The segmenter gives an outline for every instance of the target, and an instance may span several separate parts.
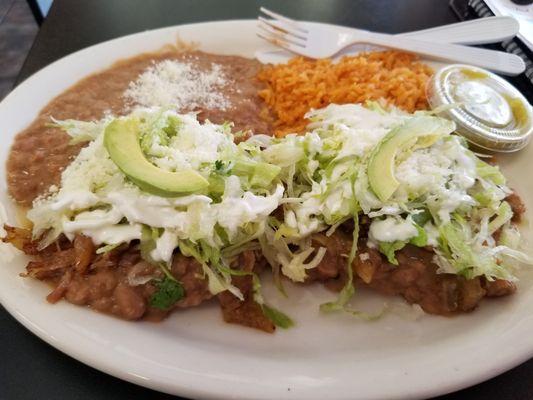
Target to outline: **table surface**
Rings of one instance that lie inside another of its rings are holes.
[[[262,5],[297,18],[347,25],[390,33],[396,33],[426,28],[458,21],[446,0],[275,0],[268,1],[242,0],[97,0],[86,1],[55,0],[49,14],[38,35],[18,78],[18,83],[50,63],[70,53],[99,42],[140,31],[179,24],[214,20],[256,18],[258,6]],[[19,400],[42,398],[49,400],[60,399],[83,399],[100,400],[141,398],[146,399],[173,399],[177,398],[136,386],[119,380],[84,365],[46,344],[28,331],[0,307],[0,399]],[[518,367],[491,380],[476,386],[438,398],[439,400],[472,399],[533,399],[533,359]]]

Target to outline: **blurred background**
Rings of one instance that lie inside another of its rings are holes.
[[[11,88],[37,33],[39,25],[48,12],[53,0],[0,0],[0,101],[10,92]]]
[[[4,98],[10,90],[36,34],[38,30],[38,24],[32,13],[29,5],[26,0],[0,0],[0,100]]]

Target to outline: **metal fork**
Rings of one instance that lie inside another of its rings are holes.
[[[341,50],[355,43],[365,43],[412,52],[440,61],[451,61],[480,66],[499,73],[509,75],[517,75],[525,71],[525,63],[520,57],[500,51],[481,49],[445,43],[428,42],[403,36],[384,34],[360,30],[353,30],[349,32],[336,30],[326,26],[304,26],[297,21],[271,11],[262,7],[260,11],[272,19],[269,19],[259,16],[260,37],[292,52],[311,58],[325,58],[333,56]]]

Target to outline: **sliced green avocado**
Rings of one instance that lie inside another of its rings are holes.
[[[139,141],[139,121],[135,119],[116,119],[106,126],[104,134],[104,145],[112,160],[127,177],[144,191],[161,196],[168,197],[200,191],[208,186],[208,181],[197,172],[193,170],[185,170],[174,172],[170,172],[159,168],[148,161],[142,152]]]
[[[367,171],[370,187],[376,195],[382,202],[386,202],[393,194],[399,185],[394,173],[396,156],[401,152],[408,149],[413,150],[430,146],[441,137],[454,131],[456,127],[454,123],[442,118],[427,116],[416,116],[399,126],[393,129],[379,142],[370,155]]]

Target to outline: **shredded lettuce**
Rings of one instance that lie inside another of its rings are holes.
[[[418,234],[407,241],[380,242],[379,243],[379,250],[387,259],[390,264],[399,265],[395,255],[396,251],[400,250],[405,247],[408,243],[420,247],[425,247],[428,243],[428,236],[425,230],[419,225],[413,222],[413,224],[417,230]]]
[[[276,256],[282,266],[281,270],[285,276],[296,282],[304,282],[306,275],[306,269],[312,269],[319,265],[326,252],[326,248],[322,247],[318,248],[315,255],[309,262],[305,262],[315,250],[314,248],[310,247],[305,250],[298,253],[291,253],[288,258],[285,254],[280,253]]]
[[[281,311],[265,303],[263,296],[261,292],[261,284],[258,276],[254,273],[252,273],[253,292],[254,300],[256,303],[260,305],[263,312],[266,317],[274,323],[274,325],[283,329],[287,329],[295,325],[291,318]]]
[[[263,304],[262,307],[263,312],[267,318],[268,318],[278,327],[285,329],[287,329],[295,325],[292,319],[282,312],[270,306]]]
[[[399,265],[395,255],[395,251],[402,249],[408,243],[404,241],[396,241],[392,242],[379,242],[379,250],[387,259],[390,264]]]
[[[231,284],[231,274],[225,271],[221,261],[220,251],[204,242],[200,242],[195,244],[188,240],[183,240],[179,242],[180,252],[185,256],[193,257],[197,262],[201,264],[204,273],[208,279],[208,290],[214,295],[227,290],[240,300],[244,299],[242,292],[235,286]]]
[[[350,253],[347,260],[346,269],[346,282],[339,295],[336,301],[325,303],[320,305],[320,310],[327,313],[341,310],[350,311],[346,305],[355,293],[355,288],[353,282],[353,271],[352,264],[356,255],[359,236],[359,218],[357,214],[353,219],[354,225],[352,243]],[[354,313],[355,316],[358,313]]]
[[[419,225],[415,223],[414,225],[418,232],[418,235],[410,239],[409,243],[419,247],[423,247],[427,245],[428,241],[428,236],[425,230]]]
[[[283,294],[282,277],[305,283],[308,272],[322,263],[328,250],[312,240],[316,233],[331,236],[350,219],[354,221],[353,240],[346,267],[346,283],[336,300],[322,305],[320,309],[326,312],[343,310],[363,318],[373,317],[347,306],[355,292],[352,267],[359,237],[359,219],[362,214],[371,227],[381,222],[381,237],[369,236],[369,245],[375,245],[391,264],[397,265],[396,252],[408,244],[434,247],[439,272],[491,279],[514,279],[513,271],[519,262],[531,263],[532,259],[521,251],[519,233],[512,223],[513,211],[505,199],[511,192],[499,168],[480,160],[460,137],[452,134],[453,123],[426,113],[409,114],[377,102],[362,104],[333,105],[307,113],[310,122],[305,135],[291,134],[279,139],[258,134],[235,145],[229,124],[200,123],[194,114],[179,114],[169,108],[137,109],[124,118],[134,118],[140,122],[140,146],[148,161],[166,171],[194,170],[208,180],[209,187],[198,192],[176,197],[163,197],[144,192],[121,172],[110,158],[102,142],[103,131],[113,116],[97,121],[53,120],[54,125],[70,135],[73,143],[90,142],[63,172],[60,185],[36,200],[28,214],[41,247],[47,246],[63,234],[71,239],[79,232],[92,238],[101,254],[123,243],[139,240],[142,258],[161,267],[166,280],[154,282],[161,289],[156,303],[162,307],[176,301],[180,291],[169,270],[173,254],[178,251],[197,260],[213,294],[228,290],[241,300],[244,296],[232,282],[232,277],[242,273],[229,268],[230,261],[245,251],[260,250],[272,269],[275,284]],[[393,190],[386,196],[377,196],[373,187],[382,184],[378,170],[369,178],[369,166],[376,151],[399,131],[401,127],[410,129],[392,165]],[[251,272],[254,285],[254,298],[268,318],[281,327],[292,326],[292,320],[281,312],[266,304],[261,295],[259,278]],[[398,230],[386,236],[387,227]]]
[[[476,169],[477,173],[480,178],[488,180],[497,185],[504,185],[507,183],[505,178],[499,169],[499,167],[491,165],[479,159],[477,159],[476,165]]]
[[[513,213],[510,205],[506,201],[502,201],[496,212],[496,217],[488,223],[488,229],[490,234],[494,233],[499,229],[513,217]]]
[[[66,132],[71,137],[70,144],[74,145],[80,143],[94,140],[99,136],[102,130],[110,119],[105,117],[102,121],[82,121],[70,119],[64,120],[58,120],[52,117],[53,122],[50,126],[59,128]]]
[[[439,227],[440,239],[439,237],[438,261],[447,266],[451,266],[453,272],[464,276],[469,280],[477,276],[484,276],[490,279],[500,279],[513,280],[514,278],[509,270],[505,266],[500,263],[501,261],[491,247],[478,243],[474,243],[471,228],[464,218],[456,214],[451,221]]]
[[[109,252],[119,246],[119,244],[109,244],[100,247],[96,250],[96,254],[104,254]]]
[[[160,233],[159,229],[151,227],[145,225],[142,228],[142,234],[140,244],[140,249],[141,257],[148,262],[155,264],[159,264],[159,262],[153,259],[152,255],[152,251],[156,248],[156,240],[160,237]]]

